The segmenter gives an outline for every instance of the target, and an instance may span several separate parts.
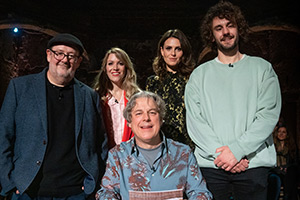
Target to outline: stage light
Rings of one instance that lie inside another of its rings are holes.
[[[14,33],[17,33],[19,30],[16,26],[13,30]]]

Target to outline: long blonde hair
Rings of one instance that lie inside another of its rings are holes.
[[[108,91],[113,89],[113,86],[110,80],[107,75],[106,70],[106,66],[108,58],[110,54],[115,54],[118,59],[122,62],[124,63],[126,70],[125,75],[122,81],[122,85],[121,88],[126,91],[126,98],[129,99],[134,94],[140,90],[137,84],[136,75],[136,73],[134,69],[133,64],[130,58],[126,52],[120,48],[116,47],[113,47],[107,51],[102,61],[101,67],[100,71],[94,80],[93,87],[99,94],[101,98],[104,101],[108,99],[106,97],[108,93],[109,97],[111,95]]]

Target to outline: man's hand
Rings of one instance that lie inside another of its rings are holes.
[[[240,160],[241,161],[237,163],[230,171],[232,173],[239,173],[246,170],[249,166],[249,160],[244,158]]]
[[[230,171],[238,162],[238,161],[235,157],[231,151],[228,146],[223,146],[221,147],[216,149],[216,153],[220,153],[214,161],[214,163],[216,166],[221,168],[225,170],[226,171]]]

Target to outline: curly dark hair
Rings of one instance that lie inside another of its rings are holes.
[[[161,49],[164,45],[165,41],[169,38],[173,37],[178,39],[180,42],[183,53],[180,63],[178,65],[177,72],[182,75],[188,77],[189,77],[195,66],[195,62],[193,58],[192,51],[192,49],[189,41],[185,35],[181,30],[177,29],[171,29],[173,30],[169,30],[166,32],[164,34],[161,38],[158,44],[157,51],[157,55],[153,62],[153,69],[155,73],[160,79],[164,79],[166,72],[167,74],[167,69],[166,64],[161,54]]]
[[[248,40],[249,28],[248,24],[245,19],[239,7],[232,4],[232,3],[225,1],[220,1],[220,2],[210,8],[204,17],[201,24],[200,29],[202,41],[205,47],[209,47],[216,51],[217,47],[215,41],[214,43],[214,38],[212,30],[212,22],[215,17],[219,17],[220,19],[224,19],[224,18],[228,20],[234,24],[237,25],[239,36],[242,40],[246,42]]]

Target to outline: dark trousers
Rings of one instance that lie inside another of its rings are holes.
[[[63,198],[47,197],[38,197],[40,196],[32,198],[28,195],[25,193],[21,195],[18,195],[14,193],[12,197],[12,200],[85,200],[87,199],[87,195],[83,192],[77,195],[73,195],[68,197]]]
[[[258,168],[250,169],[243,172],[234,174],[220,169],[206,168],[201,168],[202,174],[206,181],[208,189],[211,191],[214,197],[214,200],[227,200],[231,199],[238,200],[267,200],[268,172],[269,168],[260,167]]]

